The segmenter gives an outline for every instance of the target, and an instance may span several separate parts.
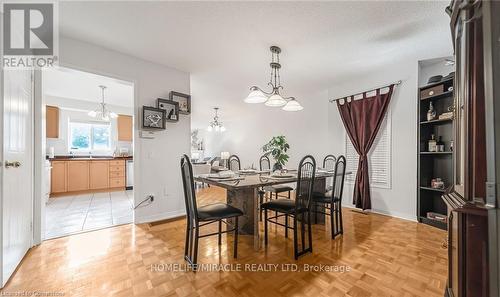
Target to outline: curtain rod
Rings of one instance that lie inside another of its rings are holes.
[[[330,99],[329,102],[332,103],[336,101],[341,100],[346,98],[351,97],[365,93],[366,93],[387,87],[388,87],[393,84],[396,85],[398,85],[402,83],[401,79],[400,81],[399,79],[398,81],[388,84],[378,87],[373,88],[368,90],[356,93],[352,95],[342,97],[335,99]]]

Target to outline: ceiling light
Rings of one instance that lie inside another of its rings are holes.
[[[267,101],[268,99],[266,95],[256,87],[255,86],[251,88],[251,92],[246,99],[243,100],[247,103],[263,103]]]
[[[223,132],[227,130],[219,120],[218,112],[219,108],[215,106],[214,111],[215,109],[215,114],[213,119],[214,120],[210,122],[208,128],[207,126],[207,131],[210,132],[214,131],[215,129],[215,132]]]
[[[281,66],[279,58],[279,54],[281,53],[281,49],[276,46],[271,46],[270,50],[272,54],[271,59],[270,68],[271,66],[271,76],[268,84],[273,88],[270,92],[266,92],[257,86],[252,86],[250,89],[250,94],[244,100],[244,102],[249,103],[265,103],[266,106],[275,107],[280,107],[285,105],[289,102],[293,101],[295,103],[291,103],[290,107],[284,108],[282,110],[289,111],[296,111],[304,109],[295,99],[294,97],[283,97],[279,92],[284,88],[281,84],[280,77],[280,70]]]
[[[299,104],[301,103],[297,102],[293,97],[291,100],[286,103],[286,104],[282,109],[286,111],[298,111],[303,110],[303,107]]]
[[[98,119],[96,120],[109,121],[110,119],[114,119],[118,117],[118,115],[108,109],[105,103],[105,96],[104,92],[107,87],[102,85],[98,87],[101,88],[102,96],[102,100],[99,104],[97,109],[93,111],[88,112],[89,116]]]

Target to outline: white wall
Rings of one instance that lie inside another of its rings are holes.
[[[220,156],[220,151],[227,151],[240,157],[243,167],[253,165],[257,168],[259,167],[259,159],[262,154],[262,146],[274,136],[285,135],[290,145],[288,168],[297,168],[300,159],[307,154],[312,154],[320,165],[325,155],[330,153],[326,144],[328,126],[327,91],[323,92],[315,92],[294,93],[304,107],[304,110],[297,112],[287,112],[277,108],[268,107],[263,104],[246,104],[240,99],[239,111],[224,115],[224,109],[221,109],[221,119],[227,129],[225,133],[207,132],[206,127],[200,127],[199,138],[203,138],[206,150],[205,156]]]
[[[392,162],[392,184],[391,189],[371,188],[372,211],[412,220],[416,220],[417,144],[417,88],[418,80],[417,75],[418,65],[416,60],[390,64],[378,72],[364,74],[344,83],[337,84],[329,89],[329,98],[336,98],[345,96],[374,87],[387,84],[401,79],[403,83],[397,86],[390,104],[392,125],[392,144],[391,148]],[[345,137],[345,130],[341,121],[336,104],[332,103],[329,107],[329,146],[336,155],[345,153],[344,141]],[[343,204],[347,206],[352,206],[353,184],[346,184],[344,193]]]
[[[46,143],[47,155],[50,151],[50,147],[54,147],[55,155],[68,155],[69,151],[69,143],[68,139],[69,135],[69,120],[84,121],[91,121],[94,119],[87,115],[88,111],[95,110],[98,102],[92,102],[67,98],[56,97],[48,95],[45,95],[45,104],[52,106],[56,106],[60,108],[59,128],[59,139],[48,138]],[[111,137],[111,151],[93,152],[94,155],[109,155],[121,148],[127,148],[132,155],[133,151],[133,143],[125,141],[118,141],[118,136],[117,119],[110,119]],[[134,116],[134,109],[128,107],[109,105],[108,103],[108,108],[117,114],[130,115]]]
[[[178,123],[167,123],[167,130],[156,133],[156,139],[144,139],[139,137],[140,123],[143,105],[155,106],[156,98],[168,96],[169,92],[173,90],[190,94],[190,78],[188,73],[126,55],[94,45],[63,37],[60,41],[60,62],[61,66],[67,67],[112,77],[134,83],[135,97],[135,106],[134,153],[135,160],[134,165],[135,176],[134,197],[136,205],[150,194],[155,194],[155,201],[150,205],[142,208],[138,208],[135,212],[135,223],[164,219],[185,213],[183,194],[179,165],[181,154],[190,152],[190,116],[182,114]]]

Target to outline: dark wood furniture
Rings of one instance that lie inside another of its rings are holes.
[[[238,217],[244,215],[242,211],[230,205],[222,203],[217,203],[198,207],[197,205],[192,166],[188,156],[184,155],[181,159],[181,172],[183,183],[186,209],[187,225],[184,258],[196,271],[197,266],[198,244],[199,238],[218,235],[218,245],[222,244],[222,233],[234,232],[234,258],[237,258],[238,226]],[[213,223],[218,223],[218,232],[200,235],[200,228]],[[234,227],[222,232],[222,223]],[[232,224],[227,223],[229,219],[232,219]]]
[[[499,99],[500,74],[499,67],[500,49],[498,43],[500,29],[498,19],[500,12],[500,3],[495,1],[473,1],[455,0],[447,9],[451,17],[451,26],[456,62],[455,89],[454,99],[455,105],[455,122],[454,126],[455,144],[453,179],[452,187],[442,196],[447,206],[448,224],[448,236],[449,274],[445,296],[456,297],[474,297],[499,296],[498,259],[498,199],[496,191],[496,177],[500,170],[497,152],[500,142],[500,137],[495,135],[493,127],[500,127],[500,108],[498,104]]]
[[[445,203],[441,200],[441,195],[445,192],[445,188],[451,185],[453,177],[453,159],[452,142],[454,138],[453,127],[453,119],[439,119],[438,116],[449,111],[453,106],[453,78],[448,78],[436,83],[429,84],[419,88],[417,124],[418,128],[418,162],[417,166],[418,170],[417,193],[417,217],[419,222],[431,225],[446,230],[446,222],[439,221],[428,217],[428,213],[436,213],[445,216],[447,211]],[[436,141],[440,136],[445,144],[445,152],[440,152],[429,151],[428,141],[431,139],[431,135],[435,135]],[[439,177],[443,180],[445,187],[441,188],[435,188],[431,187],[431,180]],[[428,120],[427,115],[431,102],[436,112],[436,118],[433,120]]]
[[[267,247],[268,241],[268,224],[270,223],[285,227],[285,237],[288,237],[288,230],[293,229],[294,255],[295,261],[300,256],[312,251],[312,245],[311,208],[316,168],[316,161],[312,156],[308,155],[303,158],[300,162],[297,177],[297,187],[295,200],[287,199],[276,199],[262,204],[261,206],[264,211],[265,244]],[[268,218],[268,210],[276,212],[274,216]],[[278,221],[280,217],[284,217],[284,224]],[[289,218],[292,218],[293,225],[289,227]]]

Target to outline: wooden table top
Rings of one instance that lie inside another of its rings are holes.
[[[269,172],[259,172],[250,174],[236,173],[236,178],[225,180],[210,178],[208,174],[204,174],[193,177],[196,181],[224,188],[228,190],[236,190],[256,188],[267,186],[297,182],[297,170],[290,170],[288,173],[293,177],[282,177],[280,178],[272,177]],[[316,171],[315,179],[322,179],[335,176],[333,172]],[[346,175],[353,174],[350,172],[346,172]]]

